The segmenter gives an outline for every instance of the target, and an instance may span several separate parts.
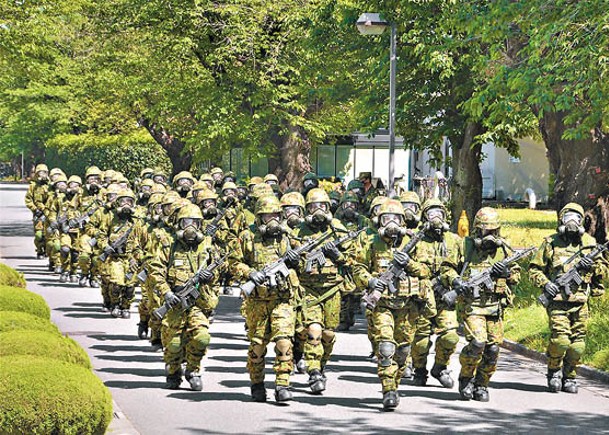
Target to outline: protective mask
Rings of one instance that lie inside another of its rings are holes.
[[[307,223],[313,226],[320,227],[325,225],[332,221],[332,214],[329,212],[327,213],[320,209],[318,209],[312,214],[307,215],[305,219]]]
[[[55,186],[55,190],[60,193],[66,193],[67,191],[67,185],[64,183],[57,183]]]
[[[197,230],[194,226],[190,225],[184,229],[177,230],[176,235],[179,239],[190,245],[197,245],[203,240],[204,236],[202,232]]]
[[[87,191],[92,194],[96,194],[99,192],[100,188],[101,187],[97,184],[86,184]]]
[[[179,185],[176,190],[182,197],[185,197],[187,193],[191,190],[191,187],[188,185]]]
[[[417,227],[419,223],[420,219],[418,215],[413,211],[409,209],[405,209],[404,211],[405,215],[405,219],[407,227],[412,229]]]
[[[330,202],[330,210],[333,214],[337,211],[339,206],[339,202],[337,200],[331,199]]]
[[[283,229],[279,221],[273,219],[266,223],[259,226],[259,230],[262,235],[266,237],[277,237],[282,233]]]
[[[203,216],[207,218],[213,217],[217,216],[218,212],[218,209],[214,206],[209,206],[211,207],[204,208],[202,211]]]
[[[580,237],[584,234],[585,230],[582,226],[578,225],[575,221],[572,220],[558,227],[558,232],[565,235],[569,237]]]
[[[343,210],[343,215],[346,220],[353,221],[357,220],[359,216],[359,213],[353,208],[349,207],[344,209]]]
[[[139,192],[138,195],[141,201],[142,200],[147,200],[150,198],[151,194],[149,191],[141,191],[143,192]]]
[[[502,246],[503,244],[503,240],[493,235],[488,235],[481,238],[475,238],[474,243],[476,247],[486,251],[490,251]]]
[[[403,237],[406,233],[406,228],[399,226],[396,222],[391,222],[386,226],[379,228],[379,235],[384,238],[395,239],[399,237]]]
[[[301,224],[303,221],[304,223],[304,218],[299,215],[295,214],[292,214],[286,218],[286,222],[289,227],[291,228],[295,228]]]
[[[134,209],[129,206],[121,206],[123,207],[118,207],[116,211],[119,216],[124,218],[125,217],[129,217],[133,215],[134,213]]]
[[[312,180],[308,179],[310,180],[306,180],[303,182],[303,186],[304,190],[309,190],[318,186],[318,182],[314,180]]]

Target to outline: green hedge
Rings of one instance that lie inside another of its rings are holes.
[[[0,262],[0,285],[4,285],[8,286],[24,288],[26,287],[26,282],[23,274],[8,266]]]
[[[27,433],[36,434],[104,434],[112,418],[112,399],[108,390],[99,379],[89,370],[83,367],[47,358],[24,356],[0,357],[0,433],[19,434]]]
[[[35,315],[44,319],[49,320],[50,318],[50,309],[44,298],[30,291],[20,288],[0,285],[0,311],[19,311]]]
[[[0,333],[0,357],[15,355],[28,355],[46,357],[78,365],[88,369],[92,368],[90,360],[87,354],[81,346],[73,339],[50,332],[21,330],[22,331],[15,331]]]
[[[104,136],[87,134],[75,135],[58,135],[47,143],[46,162],[49,167],[60,167],[69,175],[74,174],[84,176],[86,166],[95,165],[103,170],[112,169],[120,171],[128,178],[132,180],[138,176],[144,167],[161,167],[170,175],[172,166],[163,148],[151,138],[148,132],[143,129],[139,129],[129,134],[109,135]]]
[[[5,332],[21,330],[34,330],[51,332],[60,335],[60,333],[56,325],[55,325],[48,320],[42,318],[28,313],[13,311],[2,311],[0,314],[0,333]]]

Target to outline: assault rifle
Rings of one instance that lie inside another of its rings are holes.
[[[205,226],[204,231],[205,234],[211,237],[214,237],[219,228],[218,225],[219,221],[224,217],[228,210],[228,208],[224,208],[220,210],[216,216],[210,223]]]
[[[195,305],[196,301],[200,296],[201,294],[199,290],[200,283],[198,277],[201,271],[205,270],[212,272],[223,264],[228,254],[227,254],[222,257],[214,261],[206,267],[203,263],[194,275],[182,286],[176,287],[175,292],[176,296],[180,299],[180,307],[183,311],[188,309]],[[162,306],[152,312],[156,319],[161,320],[172,307],[165,301]]]
[[[105,248],[98,258],[100,261],[105,262],[109,256],[114,253],[118,253],[121,249],[122,250],[127,241],[129,236],[133,229],[135,225],[132,225],[129,229],[122,234],[114,243]]]
[[[393,294],[397,292],[396,284],[400,277],[404,273],[404,269],[394,260],[383,273],[376,277],[380,283],[382,283],[384,288],[388,288],[391,294]],[[418,243],[425,236],[425,232],[429,227],[427,224],[411,238],[401,251],[407,254],[411,252]],[[374,309],[380,299],[382,292],[378,290],[374,290],[370,292],[365,292],[362,297],[362,301],[365,302],[367,308]]]
[[[315,250],[310,252],[306,255],[305,262],[305,272],[309,274],[312,270],[314,264],[317,264],[319,268],[325,266],[326,262],[326,258],[321,248]],[[350,231],[345,235],[334,242],[337,247],[349,241],[354,239],[361,233],[366,230],[363,228],[356,231]]]
[[[289,270],[286,264],[286,257],[285,255],[264,267],[261,272],[264,275],[269,287],[277,287],[277,273],[283,278],[289,277]],[[299,254],[308,252],[329,237],[332,233],[329,231],[316,238],[311,239],[297,248],[293,250]],[[254,281],[250,279],[241,286],[241,289],[246,297],[251,294],[257,285]]]
[[[90,218],[99,208],[99,206],[97,206],[93,208],[89,208],[84,214],[77,218],[70,219],[68,222],[69,229],[83,228],[84,225]]]
[[[567,300],[570,295],[572,295],[572,288],[577,288],[583,281],[583,280],[579,272],[581,270],[581,258],[580,261],[563,274],[557,277],[553,282],[561,291],[564,300]],[[589,253],[582,258],[586,258],[590,260],[594,260],[599,255],[609,249],[609,241],[604,244],[598,245]],[[548,294],[544,291],[537,299],[539,303],[546,308],[555,297]],[[562,266],[569,264],[575,258],[578,253],[576,253],[564,262]]]

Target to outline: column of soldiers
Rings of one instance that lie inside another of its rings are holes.
[[[541,301],[546,305],[551,329],[547,379],[549,391],[577,393],[576,368],[583,353],[588,297],[603,294],[602,280],[609,270],[606,254],[583,229],[584,208],[575,203],[568,204],[560,211],[557,233],[545,239],[539,249],[514,250],[503,236],[497,210],[485,206],[474,215],[472,235],[462,238],[451,232],[448,211],[441,201],[430,199],[423,203],[413,191],[389,199],[381,188],[371,187],[369,172],[348,184],[344,192],[325,192],[314,173],[305,174],[302,191],[281,191],[277,176],[253,177],[247,185],[239,185],[233,173],[214,168],[197,179],[188,171],[178,173],[170,182],[164,171],[145,168],[132,186],[120,172],[90,166],[82,179],[39,164],[25,200],[33,215],[37,258],[49,258],[49,269],[59,275],[59,281],[101,288],[102,310],[117,318],[129,318],[136,285],[142,287],[137,335],[164,353],[167,389],[178,389],[185,378],[193,391],[202,391],[201,363],[211,340],[209,330],[222,288],[241,285],[242,308],[249,343],[246,366],[251,380],[251,397],[258,402],[268,400],[264,384],[266,347],[273,342],[276,402],[293,400],[290,378],[294,372],[307,373],[310,392],[320,394],[327,388],[326,368],[331,359],[338,332],[354,327],[357,312],[365,311],[368,336],[381,385],[383,409],[392,410],[399,405],[398,389],[403,377],[412,377],[413,386],[426,386],[429,374],[447,389],[456,383],[448,364],[459,343],[458,327],[462,322],[466,343],[459,356],[458,392],[463,400],[489,401],[489,381],[496,370],[503,336],[503,317],[521,273],[517,261],[531,253],[530,278],[542,291]],[[436,338],[434,362],[429,371],[427,364],[434,334]]]

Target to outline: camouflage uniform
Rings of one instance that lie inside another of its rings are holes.
[[[295,295],[298,291],[299,284],[296,273],[291,269],[288,279],[279,281],[277,287],[270,287],[267,282],[257,285],[247,300],[244,311],[247,324],[248,338],[250,342],[247,361],[247,366],[250,377],[253,399],[259,401],[267,400],[264,390],[264,358],[268,343],[273,341],[276,355],[273,367],[276,377],[276,400],[282,401],[291,399],[291,392],[288,391],[290,374],[293,369],[292,350],[292,340],[295,324]],[[257,225],[240,233],[239,237],[231,245],[230,254],[231,273],[241,281],[246,281],[252,272],[262,270],[268,264],[285,255],[291,246],[288,236],[280,227],[281,209],[279,202],[274,196],[270,195],[258,200],[256,209]],[[277,219],[273,225],[279,226],[279,230],[269,235],[269,224],[263,221],[267,216]]]
[[[25,196],[25,203],[28,208],[33,214],[33,220],[35,236],[34,242],[38,259],[42,258],[46,255],[45,246],[45,236],[46,204],[49,194],[49,188],[48,167],[43,164],[38,164],[35,169],[34,180],[30,184]]]
[[[165,346],[164,359],[166,364],[167,388],[176,390],[182,382],[181,363],[186,360],[185,376],[193,390],[201,391],[202,387],[200,372],[201,361],[206,353],[210,340],[208,316],[218,303],[218,295],[211,284],[217,277],[214,273],[209,277],[196,276],[200,266],[206,267],[216,260],[218,255],[209,238],[202,233],[201,228],[202,215],[196,205],[190,204],[180,209],[177,216],[178,229],[171,243],[167,246],[161,245],[149,262],[150,275],[154,287],[167,304],[173,304],[172,300],[176,298],[175,293],[193,277],[201,294],[193,306],[185,310],[177,308],[169,310],[163,320],[162,334]],[[182,228],[182,222],[188,223],[188,220],[199,222]]]
[[[51,228],[52,221],[50,217],[51,209],[55,203],[58,195],[64,193],[67,189],[67,178],[64,172],[58,168],[53,168],[50,172],[50,181],[49,190],[45,206],[46,213],[45,230],[46,242],[45,251],[49,259],[49,270],[57,274],[61,274],[60,244],[58,228]],[[61,189],[58,189],[57,184],[58,182]],[[57,226],[53,223],[53,227]]]
[[[603,279],[607,274],[607,263],[601,254],[590,264],[591,268],[578,265],[581,258],[596,244],[594,239],[583,231],[582,223],[584,214],[583,208],[576,203],[568,203],[559,214],[560,223],[559,232],[545,238],[529,266],[531,282],[543,289],[552,281],[572,268],[579,266],[578,272],[583,280],[580,285],[571,287],[572,294],[567,297],[561,292],[554,296],[547,297],[552,301],[546,306],[551,334],[547,350],[548,362],[548,388],[553,392],[563,391],[577,393],[576,368],[585,349],[586,325],[589,315],[587,302],[590,296],[599,296],[604,294]],[[579,215],[579,222],[571,233],[567,230],[564,220],[568,212],[574,212]]]

